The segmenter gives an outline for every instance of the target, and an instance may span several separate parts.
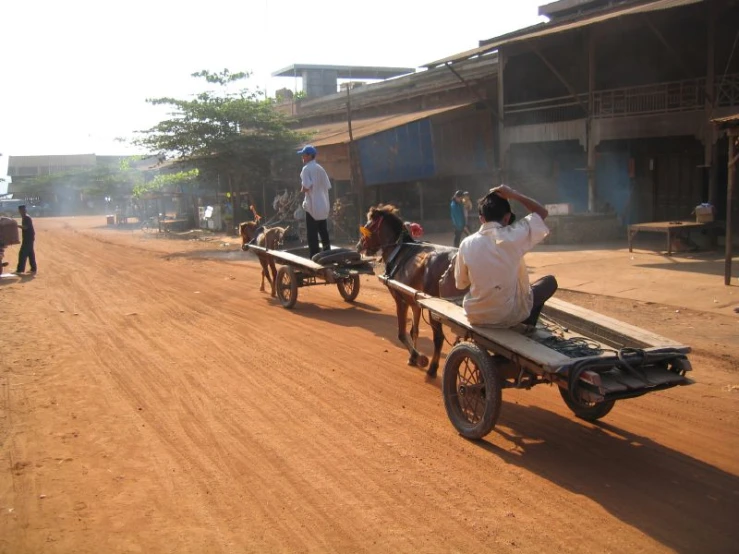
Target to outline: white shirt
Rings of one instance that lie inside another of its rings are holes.
[[[529,317],[533,304],[533,296],[523,256],[548,235],[549,230],[539,215],[531,214],[511,225],[504,227],[495,222],[488,222],[482,225],[478,232],[465,238],[460,245],[455,266],[455,281],[458,289],[470,288],[463,301],[463,307],[470,323],[506,327],[517,325]]]
[[[304,210],[310,214],[316,220],[325,220],[328,218],[330,211],[329,191],[331,188],[330,180],[326,172],[315,160],[312,160],[304,165],[300,175],[302,186],[308,189],[306,193],[302,206]]]

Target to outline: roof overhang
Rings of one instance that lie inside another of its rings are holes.
[[[352,136],[354,140],[360,139],[381,132],[436,115],[474,105],[467,103],[416,112],[371,118],[352,120]],[[312,134],[311,144],[317,147],[341,144],[348,144],[350,140],[347,121],[333,123],[321,124],[297,129],[297,131]]]
[[[515,32],[481,42],[479,47],[423,65],[428,68],[457,62],[487,54],[500,48],[514,43],[532,40],[558,33],[574,30],[618,18],[627,16],[677,8],[703,2],[707,0],[651,0],[651,1],[632,4],[573,18],[569,18],[552,22],[538,24]]]
[[[359,66],[327,65],[303,64],[294,64],[272,73],[272,77],[300,77],[306,71],[327,71],[336,72],[339,79],[373,79],[382,80],[416,72],[414,68],[387,67]]]
[[[733,115],[725,117],[713,119],[712,121],[716,126],[719,130],[723,130],[734,129],[739,128],[739,113]]]

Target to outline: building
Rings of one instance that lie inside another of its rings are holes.
[[[367,206],[381,202],[392,202],[400,207],[405,218],[425,221],[426,228],[448,228],[450,197],[458,187],[480,192],[490,187],[495,174],[493,106],[487,99],[495,92],[496,58],[488,56],[482,59],[460,63],[454,69],[440,68],[411,73],[378,83],[368,84],[333,94],[283,104],[282,108],[298,120],[298,128],[310,137],[310,142],[319,148],[319,160],[333,179],[336,194],[352,203],[356,210],[356,222],[362,218]],[[284,183],[295,182],[298,169],[290,167],[280,177]]]
[[[333,94],[337,92],[339,79],[353,81],[357,79],[368,80],[383,80],[415,72],[415,68],[399,68],[356,66],[294,64],[272,73],[273,77],[291,77],[295,80],[301,78],[303,92],[308,99],[316,98]]]
[[[550,17],[551,21],[484,41],[475,49],[431,63],[426,67],[445,67],[497,54],[499,64],[495,102],[500,116],[496,129],[499,168],[505,181],[520,185],[546,202],[569,202],[577,212],[614,212],[622,223],[690,218],[694,206],[707,200],[725,214],[726,148],[710,121],[736,110],[739,103],[739,4],[734,0],[562,0],[543,6],[539,12]]]
[[[739,104],[739,53],[738,49],[739,7],[737,0],[559,0],[539,8],[550,21],[480,42],[478,47],[425,65],[426,70],[343,92],[294,102],[285,107],[321,148],[320,157],[342,190],[352,189],[361,207],[377,201],[398,201],[409,218],[446,222],[449,196],[459,187],[478,195],[495,183],[508,182],[547,203],[567,203],[574,214],[553,220],[569,228],[565,242],[623,237],[623,226],[632,222],[686,219],[698,203],[710,201],[724,214],[726,182],[725,138],[719,137],[710,121],[735,110]]]
[[[66,155],[9,156],[8,165],[8,174],[12,179],[7,191],[15,198],[23,198],[36,205],[36,213],[61,215],[83,213],[87,211],[100,211],[117,200],[111,196],[130,197],[130,186],[123,180],[118,183],[121,187],[109,186],[101,181],[109,174],[107,168],[117,171],[123,161],[132,159],[131,168],[147,174],[157,171],[157,158],[134,159],[129,156],[103,156],[92,154]],[[108,193],[95,193],[95,188],[106,189]],[[100,183],[100,187],[96,187],[96,178]]]

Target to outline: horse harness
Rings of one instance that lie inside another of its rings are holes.
[[[385,272],[384,277],[392,279],[397,272],[414,253],[412,248],[403,248],[409,246],[421,246],[420,244],[414,241],[410,242],[403,239],[407,237],[407,234],[404,230],[399,237],[397,244],[385,264]]]

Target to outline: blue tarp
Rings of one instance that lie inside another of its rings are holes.
[[[436,174],[431,123],[429,119],[422,119],[358,140],[358,147],[364,178],[365,185],[378,185],[388,183],[404,182],[432,178]]]

